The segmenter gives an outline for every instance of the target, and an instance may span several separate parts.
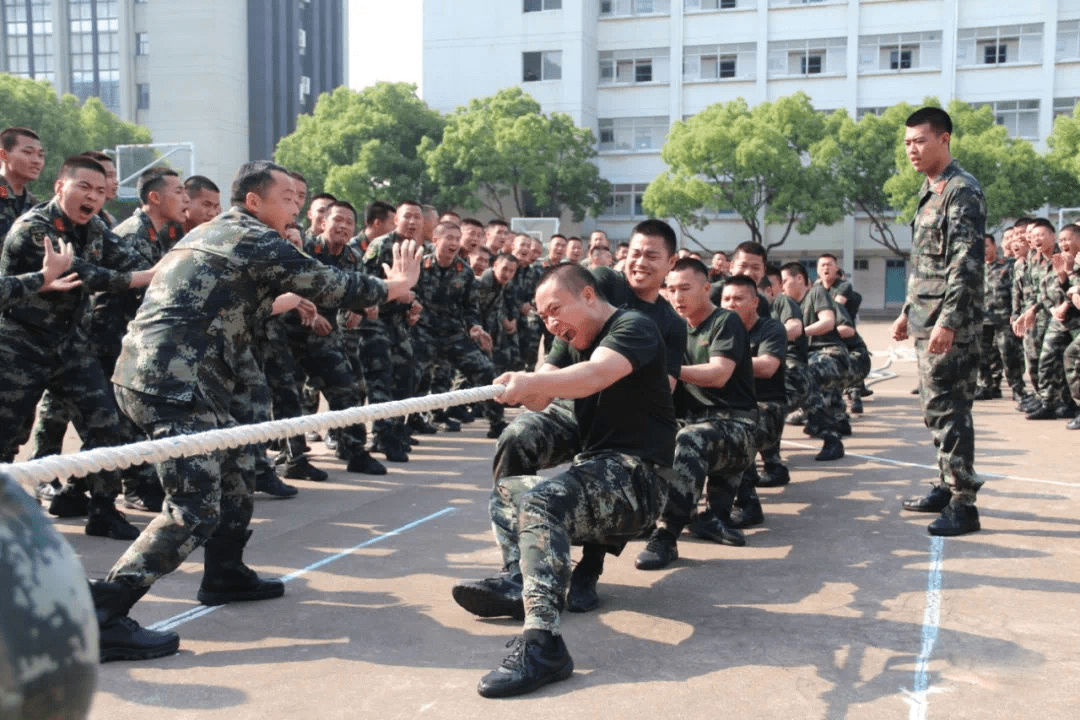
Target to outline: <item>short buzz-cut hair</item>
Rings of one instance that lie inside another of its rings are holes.
[[[929,125],[932,131],[939,136],[946,133],[952,134],[953,127],[951,118],[947,112],[941,108],[931,107],[927,106],[915,111],[910,115],[905,122],[906,127],[916,127],[925,124]]]
[[[988,233],[984,233],[984,242],[994,245],[996,245],[996,239],[993,234]]]
[[[801,262],[795,261],[791,261],[781,266],[781,272],[787,272],[790,274],[796,274],[802,277],[805,284],[809,285],[809,276],[807,271]]]
[[[287,171],[290,177],[307,185],[308,183],[305,176],[298,171]]]
[[[495,226],[499,226],[509,228],[509,224],[505,220],[499,219],[493,219],[487,223],[487,228]]]
[[[578,263],[562,263],[557,265],[553,265],[544,271],[537,282],[537,288],[550,282],[557,282],[563,287],[579,297],[586,287],[590,287],[599,294],[597,281],[591,272]]]
[[[415,200],[410,199],[406,199],[399,202],[396,209],[400,210],[404,206],[413,206],[419,209],[423,214],[423,205]]]
[[[456,230],[460,232],[460,227],[457,223],[443,221],[445,222],[438,222],[432,230],[432,235],[433,237],[437,235],[441,237],[449,230]]]
[[[165,182],[165,178],[171,176],[179,178],[178,174],[174,169],[163,167],[152,167],[143,172],[138,179],[136,187],[136,191],[140,201],[144,206],[149,203],[149,194],[161,189]]]
[[[376,222],[384,221],[396,212],[396,208],[391,204],[381,200],[375,200],[368,204],[365,210],[364,217],[365,226],[369,226]]]
[[[57,174],[57,180],[61,180],[73,177],[78,170],[83,169],[90,170],[101,174],[107,176],[105,168],[96,160],[90,157],[83,155],[75,155],[65,159],[63,163],[60,167]]]
[[[819,254],[818,259],[819,261],[824,258],[831,259],[833,262],[838,264],[838,260],[835,255],[827,252]]]
[[[82,153],[84,156],[92,158],[96,160],[100,163],[108,163],[114,166],[116,163],[114,158],[104,152],[97,150],[92,150]]]
[[[702,261],[689,257],[685,257],[677,260],[672,268],[671,272],[680,272],[686,270],[692,271],[696,274],[700,275],[706,282],[708,278],[708,269]]]
[[[516,256],[511,253],[504,251],[502,251],[496,255],[492,263],[500,261],[498,260],[503,260],[514,263],[515,265],[519,262]]]
[[[200,175],[193,175],[184,180],[184,188],[190,198],[194,198],[200,194],[204,190],[220,194],[220,190],[218,186],[206,176]]]
[[[12,150],[15,146],[19,137],[24,137],[40,141],[40,137],[36,132],[29,128],[17,126],[15,127],[8,127],[0,132],[0,145],[6,151]]]
[[[744,287],[749,288],[752,294],[756,296],[758,289],[758,284],[750,277],[744,274],[738,274],[725,279],[722,287],[726,288],[727,286]]]
[[[733,255],[740,253],[756,256],[762,258],[763,262],[767,260],[767,250],[762,244],[752,240],[748,240],[740,243],[733,251]],[[727,255],[719,250],[717,254],[724,254],[726,258]]]
[[[460,224],[462,227],[467,226],[476,227],[481,229],[485,228],[483,224],[477,219],[470,217],[462,219]]]
[[[661,237],[669,256],[673,256],[677,253],[678,247],[677,238],[674,230],[667,222],[657,219],[649,219],[638,223],[632,231],[631,236],[638,234],[654,237]]]
[[[1021,217],[1014,222],[1013,228],[1024,228],[1033,222],[1033,219],[1029,217]]]
[[[1056,230],[1053,225],[1047,218],[1037,218],[1028,225],[1038,228],[1047,228],[1053,232]]]
[[[1080,236],[1080,225],[1075,223],[1071,223],[1063,226],[1059,232],[1063,233],[1066,232]]]
[[[782,277],[780,268],[774,264],[767,264],[765,271],[765,277],[773,277],[780,278]]]
[[[337,197],[332,194],[327,192],[320,192],[312,197],[309,202],[313,204],[316,200],[328,200],[332,203],[337,201]]]
[[[328,215],[334,208],[342,208],[348,210],[352,215],[355,223],[358,218],[358,214],[354,206],[346,200],[336,200],[328,206],[327,211]]]
[[[230,202],[235,205],[244,205],[247,193],[254,193],[263,198],[267,190],[275,183],[274,172],[279,172],[289,177],[289,171],[282,166],[267,160],[246,162],[240,167],[232,184]]]

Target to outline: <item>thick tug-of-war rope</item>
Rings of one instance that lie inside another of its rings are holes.
[[[21,482],[34,483],[77,477],[104,470],[112,471],[146,463],[154,463],[174,458],[207,454],[216,451],[363,423],[493,399],[504,391],[504,385],[491,385],[443,393],[261,423],[217,429],[198,433],[47,457],[21,463],[0,464],[0,471]]]

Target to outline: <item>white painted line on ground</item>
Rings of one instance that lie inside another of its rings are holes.
[[[1073,483],[1024,477],[1011,475],[978,471],[979,476],[988,478],[1007,479],[1021,482],[1052,485],[1057,486],[1075,488],[1080,488],[1080,483]],[[931,465],[902,461],[884,457],[846,452],[845,456],[900,466],[924,469],[938,472],[940,468]],[[816,446],[782,439],[782,443],[795,447],[814,450]]]
[[[441,510],[397,528],[381,535],[376,536],[345,550],[324,558],[280,578],[283,582],[287,583],[324,566],[347,556],[359,550],[373,545],[386,539],[400,534],[432,520],[455,511],[456,507],[448,506]],[[223,607],[222,606],[200,606],[188,610],[149,626],[149,629],[157,631],[167,631],[186,623],[209,614]]]
[[[912,692],[905,691],[906,699],[910,706],[909,720],[926,720],[929,702],[928,695],[933,691],[928,685],[927,668],[938,634],[940,618],[942,571],[944,544],[944,538],[935,536],[930,539],[930,564],[928,573],[925,606],[921,638],[921,648],[916,660],[916,668]]]

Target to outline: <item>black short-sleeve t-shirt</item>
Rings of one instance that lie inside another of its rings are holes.
[[[694,328],[688,328],[684,365],[708,364],[712,357],[726,357],[737,363],[729,380],[720,388],[706,387],[680,382],[680,411],[691,413],[713,410],[750,410],[756,408],[752,362],[748,334],[740,318],[734,313],[717,307],[711,315]]]
[[[784,376],[784,363],[787,345],[786,331],[783,325],[776,319],[770,318],[759,318],[749,332],[750,349],[752,357],[768,355],[778,358],[780,362],[779,369],[769,378],[754,377],[755,392],[758,402],[782,402],[786,400],[786,394]]]
[[[605,324],[592,345],[584,351],[577,350],[560,339],[565,349],[555,360],[549,354],[547,362],[558,367],[565,367],[589,360],[597,348],[605,347],[618,353],[629,360],[633,368],[632,372],[612,385],[591,396],[575,400],[575,411],[583,452],[612,451],[632,455],[665,467],[672,467],[677,425],[665,360],[666,351],[656,324],[638,312],[619,308]]]
[[[790,319],[796,319],[802,322],[802,310],[799,304],[788,296],[781,294],[774,299],[771,305],[772,317],[785,326],[785,337],[786,335],[786,322]],[[786,355],[805,364],[808,359],[809,340],[805,334],[801,334],[797,339],[788,341]]]
[[[836,311],[837,306],[823,286],[819,285],[812,285],[800,304],[802,309],[804,327],[811,325],[819,320],[818,314],[822,311],[831,309],[838,319],[840,314]],[[833,345],[844,346],[843,340],[834,329],[823,335],[809,337],[809,344],[811,350]]]
[[[850,353],[862,352],[863,353],[869,353],[868,348],[860,334],[856,330],[855,334],[849,338],[843,338],[844,343]],[[837,325],[847,325],[854,329],[856,326],[845,306],[837,304]]]

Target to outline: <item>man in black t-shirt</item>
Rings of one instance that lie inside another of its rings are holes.
[[[845,306],[837,304],[837,331],[843,340],[848,351],[850,359],[849,373],[845,383],[844,394],[850,403],[851,413],[856,414],[863,413],[862,396],[865,380],[871,369],[871,354],[864,340],[856,329],[850,314]],[[840,404],[834,410],[843,421],[849,422],[842,398]]]
[[[662,569],[678,558],[676,538],[690,524],[692,534],[725,544],[740,546],[746,544],[742,532],[730,526],[730,513],[743,472],[752,464],[757,445],[757,411],[748,335],[737,315],[715,307],[709,298],[710,287],[705,266],[699,261],[689,258],[678,260],[666,283],[676,311],[688,322],[688,334],[676,397],[680,419],[685,423],[676,438],[675,475],[659,525],[636,560],[636,568],[645,570]],[[707,488],[708,511],[692,519],[691,515],[704,488],[707,478],[711,478]]]
[[[781,267],[784,293],[800,304],[803,315],[804,332],[810,338],[808,364],[814,385],[806,401],[807,424],[803,431],[809,435],[819,437],[824,441],[822,449],[814,458],[819,461],[829,461],[843,458],[844,450],[836,420],[827,410],[828,405],[837,401],[842,404],[842,393],[850,367],[850,359],[842,339],[836,331],[836,306],[823,287],[810,285],[808,275],[801,263],[789,262]],[[834,394],[838,398],[825,398]]]
[[[766,477],[788,476],[787,468],[782,464],[779,449],[786,411],[785,362],[787,338],[784,326],[773,317],[763,318],[756,313],[755,288],[752,279],[742,276],[734,276],[726,283],[722,297],[722,307],[738,315],[748,333],[753,367],[755,392],[759,414],[757,451],[762,455]],[[751,464],[742,477],[731,518],[732,525],[737,528],[753,527],[764,522],[761,505],[755,490],[760,481],[756,468]]]
[[[673,229],[664,221],[648,220],[640,223],[634,229],[625,263],[625,274],[617,273],[608,268],[595,268],[592,272],[598,289],[611,305],[637,310],[657,324],[666,352],[666,363],[670,387],[674,387],[680,372],[683,348],[686,342],[686,323],[659,293],[665,279],[675,260],[677,241]],[[521,413],[499,436],[494,459],[494,476],[496,483],[502,478],[520,475],[534,475],[542,469],[551,468],[570,461],[581,450],[578,439],[579,430],[571,403],[556,400],[542,412]],[[573,612],[588,612],[599,605],[596,587],[607,553],[618,555],[623,546],[606,546],[584,543],[582,560],[575,566],[567,599],[567,609]],[[557,367],[567,362],[568,344],[555,341],[544,363]]]
[[[499,400],[508,404],[519,403],[536,412],[545,409],[555,398],[572,399],[578,454],[565,471],[549,479],[537,475],[497,476],[490,503],[493,527],[503,558],[503,574],[486,580],[457,583],[452,596],[463,608],[481,617],[509,616],[525,620],[524,633],[500,668],[482,678],[477,690],[485,697],[502,697],[530,692],[542,685],[569,677],[574,666],[559,632],[559,620],[571,574],[570,545],[574,542],[621,545],[657,521],[674,453],[676,426],[662,340],[656,325],[636,311],[615,308],[599,293],[594,277],[578,264],[562,264],[547,270],[537,286],[536,308],[557,343],[538,373],[506,373],[495,380],[507,388]]]

